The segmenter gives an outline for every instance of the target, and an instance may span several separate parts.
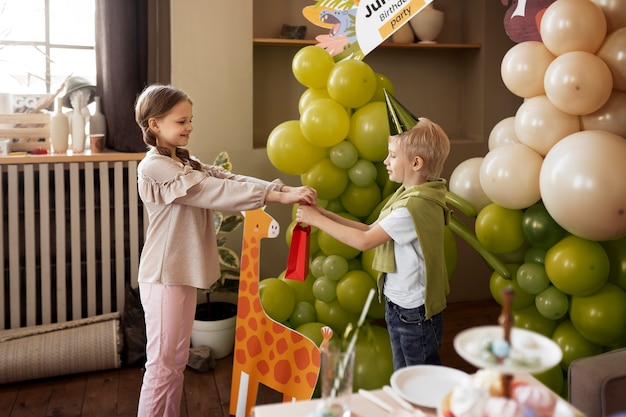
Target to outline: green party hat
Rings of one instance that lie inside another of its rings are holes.
[[[390,135],[394,136],[407,131],[417,124],[418,118],[416,117],[407,109],[390,93],[385,89],[383,89],[388,116],[389,121]]]

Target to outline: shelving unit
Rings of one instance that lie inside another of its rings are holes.
[[[477,43],[418,43],[400,43],[386,42],[379,46],[379,48],[406,49],[478,49],[482,46]],[[252,43],[256,46],[299,46],[303,47],[309,45],[315,45],[317,41],[310,39],[292,39],[270,38],[254,38]]]
[[[481,156],[486,154],[488,135],[497,122],[514,114],[521,101],[505,88],[500,77],[500,65],[502,57],[513,44],[505,34],[502,21],[506,8],[499,3],[486,0],[475,0],[471,2],[460,2],[453,0],[436,0],[433,6],[445,13],[444,29],[435,43],[413,43],[399,44],[386,41],[363,59],[376,72],[387,76],[395,87],[395,96],[417,116],[426,117],[440,124],[451,138],[453,148],[447,166],[451,169],[470,156]],[[302,8],[315,2],[307,1],[266,0],[262,5],[255,3],[253,28],[254,148],[263,148],[272,129],[284,121],[299,119],[298,100],[306,88],[297,82],[291,71],[291,63],[294,55],[300,48],[316,44],[315,37],[325,31],[312,25],[301,15]],[[278,38],[282,24],[307,26],[306,40],[291,40]]]

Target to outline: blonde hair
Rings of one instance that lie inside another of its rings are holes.
[[[418,119],[416,125],[407,131],[390,137],[388,141],[397,143],[408,158],[411,160],[417,156],[421,157],[424,162],[424,168],[421,170],[423,177],[429,180],[440,177],[446,159],[447,159],[450,149],[450,142],[448,136],[439,125],[423,117]]]
[[[187,101],[191,104],[193,104],[190,98],[182,91],[171,86],[165,85],[154,84],[145,88],[138,97],[135,104],[135,119],[137,123],[142,131],[143,141],[148,145],[155,148],[162,155],[172,157],[170,150],[157,145],[157,139],[155,134],[149,126],[149,120],[152,118],[161,118],[167,115],[171,111],[174,106],[183,101]],[[201,170],[201,164],[197,161],[191,158],[187,149],[176,147],[176,156],[186,163],[190,164],[195,170]]]

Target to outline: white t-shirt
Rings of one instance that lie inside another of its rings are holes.
[[[386,297],[396,304],[404,308],[416,308],[424,304],[425,276],[425,266],[423,254],[410,212],[404,206],[394,210],[387,216],[378,222],[379,226],[394,240],[394,254],[396,271],[392,273],[387,273],[383,292]]]

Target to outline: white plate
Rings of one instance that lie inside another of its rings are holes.
[[[450,367],[431,365],[417,365],[403,368],[393,373],[390,382],[392,388],[406,400],[414,404],[425,407],[434,408],[438,408],[446,394],[458,385],[465,383],[471,383],[471,376],[464,372]]]
[[[552,340],[538,333],[518,328],[511,328],[511,349],[523,358],[527,359],[526,363],[505,361],[504,363],[497,363],[490,359],[485,345],[497,339],[503,339],[503,330],[501,326],[483,326],[471,328],[460,333],[454,339],[454,348],[462,358],[478,368],[487,368],[496,370],[500,372],[513,374],[521,372],[538,373],[547,370],[560,363],[562,358],[562,352],[559,346]]]

